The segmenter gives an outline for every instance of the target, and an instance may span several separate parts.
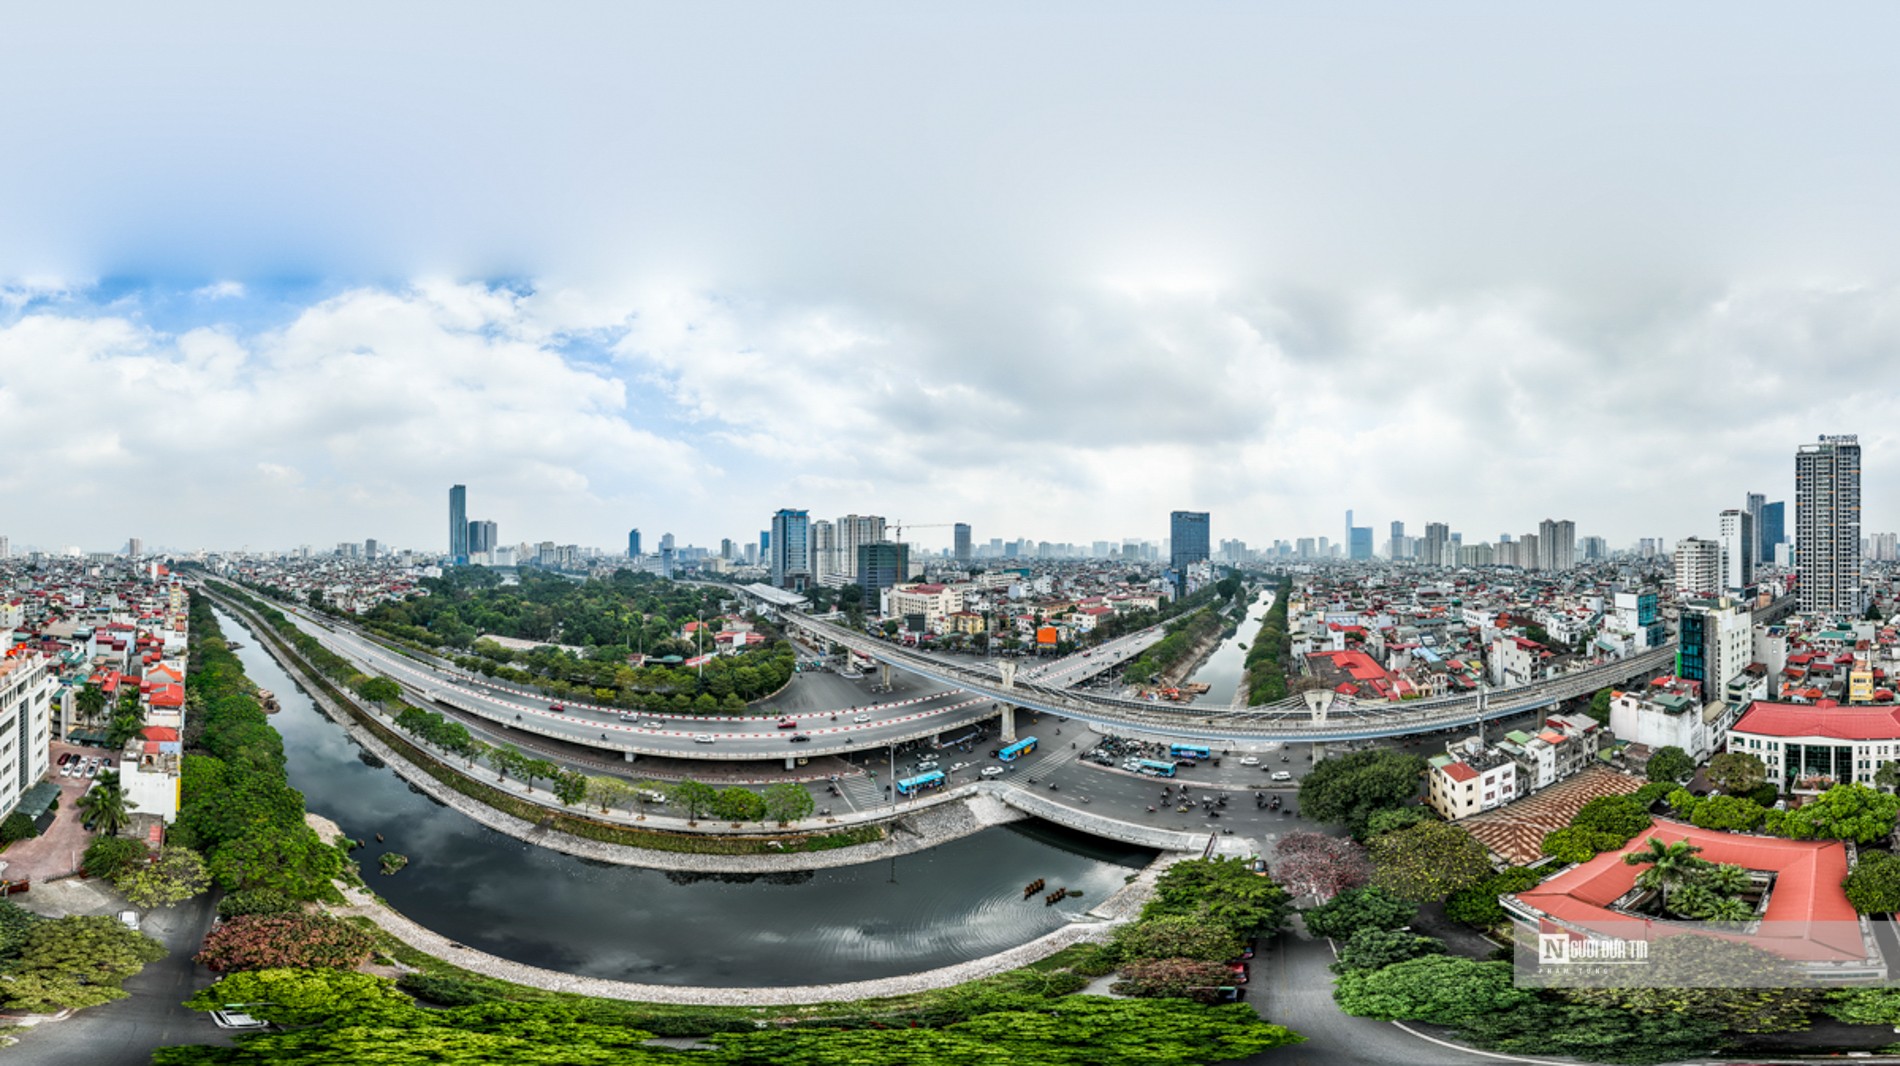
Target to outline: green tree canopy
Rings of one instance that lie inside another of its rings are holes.
[[[1769,811],[1764,823],[1768,832],[1798,839],[1824,839],[1851,840],[1860,844],[1868,844],[1891,835],[1900,812],[1900,797],[1855,783],[1834,786],[1814,799],[1791,811]]]
[[[1266,878],[1254,874],[1249,863],[1239,858],[1215,858],[1176,862],[1158,878],[1154,892],[1143,911],[1143,917],[1189,917],[1219,923],[1236,936],[1270,935],[1282,929],[1290,913],[1290,900],[1284,889]]]
[[[1344,891],[1325,903],[1301,913],[1307,931],[1314,936],[1345,940],[1361,929],[1371,928],[1393,930],[1406,926],[1417,916],[1418,908],[1415,903],[1395,896],[1376,886]]]
[[[74,916],[34,923],[21,944],[16,957],[6,966],[6,980],[0,982],[0,1003],[32,1013],[89,1007],[126,996],[120,986],[123,980],[138,973],[145,964],[163,957],[166,951],[157,941],[131,930],[110,916]]]
[[[211,879],[202,856],[194,850],[180,846],[170,845],[163,847],[153,862],[138,863],[114,878],[114,884],[133,906],[140,908],[171,906],[204,892],[210,885]]]
[[[1433,954],[1412,959],[1374,971],[1350,971],[1340,974],[1335,983],[1334,999],[1346,1014],[1383,1020],[1410,1020],[1456,1026],[1483,1015],[1509,1010],[1535,999],[1533,993],[1514,987],[1510,964],[1499,962],[1480,962],[1461,957]]]
[[[1299,802],[1303,813],[1318,820],[1342,823],[1357,836],[1362,836],[1370,817],[1377,811],[1404,806],[1418,794],[1424,759],[1384,749],[1372,749],[1323,758],[1300,783]]]
[[[1888,851],[1860,850],[1855,866],[1843,883],[1847,898],[1861,914],[1888,914],[1900,912],[1900,858]]]
[[[1183,958],[1214,962],[1224,961],[1241,954],[1241,938],[1228,928],[1187,916],[1160,916],[1125,925],[1116,931],[1114,941],[1125,960],[1143,960]]]
[[[1656,749],[1651,755],[1646,768],[1647,777],[1653,782],[1685,782],[1695,773],[1696,763],[1680,746],[1669,745]]]
[[[1767,779],[1766,765],[1754,755],[1737,751],[1715,755],[1710,761],[1705,774],[1712,784],[1731,795],[1747,793],[1762,785]]]
[[[225,1004],[244,1002],[246,1014],[283,1025],[310,1025],[340,1021],[361,1025],[400,1021],[421,1023],[427,1016],[388,979],[352,971],[326,968],[269,968],[227,974],[212,985],[197,992],[185,1005],[196,1011],[222,1010]]]
[[[1400,930],[1369,928],[1356,931],[1339,949],[1338,958],[1331,968],[1336,974],[1351,971],[1373,971],[1401,962],[1431,954],[1442,954],[1445,949],[1442,942],[1434,938]]]
[[[1461,827],[1446,822],[1425,822],[1372,839],[1368,847],[1374,867],[1373,884],[1396,896],[1417,902],[1436,901],[1483,881],[1493,873],[1486,848]]]
[[[1571,819],[1571,825],[1617,836],[1624,843],[1652,824],[1653,820],[1643,803],[1629,795],[1598,796],[1585,803]]]

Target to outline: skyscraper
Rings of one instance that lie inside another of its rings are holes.
[[[1208,512],[1173,511],[1170,520],[1170,568],[1182,574],[1190,564],[1209,561],[1211,544]]]
[[[1446,550],[1450,537],[1448,525],[1444,523],[1433,522],[1427,524],[1419,555],[1421,563],[1435,566],[1444,564]]]
[[[822,584],[828,576],[842,571],[841,562],[837,549],[836,528],[833,522],[821,519],[810,524],[810,554],[812,579]]]
[[[962,563],[970,561],[972,557],[972,541],[970,524],[965,523],[956,523],[953,528],[954,542],[953,554],[956,561]],[[1105,556],[1106,550],[1097,553]]]
[[[1392,560],[1397,561],[1405,557],[1405,526],[1403,521],[1392,521],[1390,525],[1390,538],[1389,555]]]
[[[1373,531],[1371,527],[1356,527],[1349,528],[1348,557],[1353,560],[1367,561],[1373,558]]]
[[[1745,502],[1745,510],[1750,514],[1753,541],[1748,547],[1748,553],[1753,560],[1760,561],[1762,556],[1763,513],[1766,505],[1765,495],[1760,493],[1748,493]]]
[[[1561,571],[1573,568],[1575,564],[1575,523],[1571,520],[1554,520],[1546,519],[1540,523],[1537,538],[1537,568],[1546,571]]]
[[[1342,542],[1347,545],[1350,553],[1350,546],[1352,542],[1354,525],[1354,512],[1351,508],[1345,511],[1345,540]]]
[[[449,552],[452,562],[459,564],[466,563],[469,552],[466,507],[466,489],[464,485],[452,485],[449,496],[449,509],[450,541]]]
[[[1758,531],[1761,552],[1758,558],[1761,563],[1774,564],[1776,555],[1776,548],[1785,541],[1785,501],[1777,501],[1763,505],[1760,527]]]
[[[628,537],[628,558],[638,558],[641,554],[641,533],[638,527],[630,530]]]
[[[769,561],[769,568],[773,586],[801,591],[811,578],[809,543],[809,519],[807,510],[793,509],[781,509],[773,516],[771,530],[763,542]]]
[[[858,545],[854,568],[863,596],[862,603],[867,611],[875,612],[878,608],[880,590],[908,580],[908,544],[883,541]]]
[[[1861,453],[1857,435],[1822,435],[1817,443],[1798,446],[1796,458],[1796,536],[1800,607],[1803,612],[1819,614],[1857,614],[1861,611],[1860,498]]]
[[[856,579],[859,556],[858,548],[864,544],[877,543],[886,541],[885,520],[882,516],[848,514],[837,519],[834,524],[834,536],[835,570],[848,577]]]
[[[1748,510],[1728,509],[1719,514],[1720,582],[1723,591],[1740,596],[1754,584],[1754,568],[1759,549],[1754,536],[1753,516]]]
[[[467,550],[469,555],[492,552],[499,546],[498,533],[498,524],[493,521],[481,520],[473,520],[468,524]]]

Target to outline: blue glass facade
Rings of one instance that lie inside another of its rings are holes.
[[[1773,563],[1775,546],[1783,542],[1785,535],[1785,500],[1765,504],[1762,510],[1760,537],[1761,554],[1760,563]]]

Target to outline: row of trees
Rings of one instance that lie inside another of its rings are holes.
[[[122,982],[166,954],[161,944],[110,917],[81,915],[49,920],[0,899],[0,1006],[24,1012],[42,1013],[90,1007],[125,997]]]
[[[1217,608],[1209,606],[1170,623],[1163,639],[1150,647],[1123,669],[1123,678],[1130,684],[1146,684],[1160,677],[1189,657],[1201,643],[1218,634],[1225,623]]]
[[[1275,600],[1247,652],[1245,663],[1249,706],[1256,706],[1285,698],[1289,694],[1288,671],[1291,667],[1291,644],[1288,628],[1288,605],[1291,598],[1292,581],[1290,577],[1282,576],[1275,590]]]

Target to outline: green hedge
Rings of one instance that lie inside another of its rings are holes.
[[[1288,607],[1292,586],[1291,577],[1282,577],[1276,589],[1275,600],[1248,650],[1245,661],[1249,707],[1278,701],[1288,695],[1287,671],[1291,654],[1291,644],[1288,632]]]

